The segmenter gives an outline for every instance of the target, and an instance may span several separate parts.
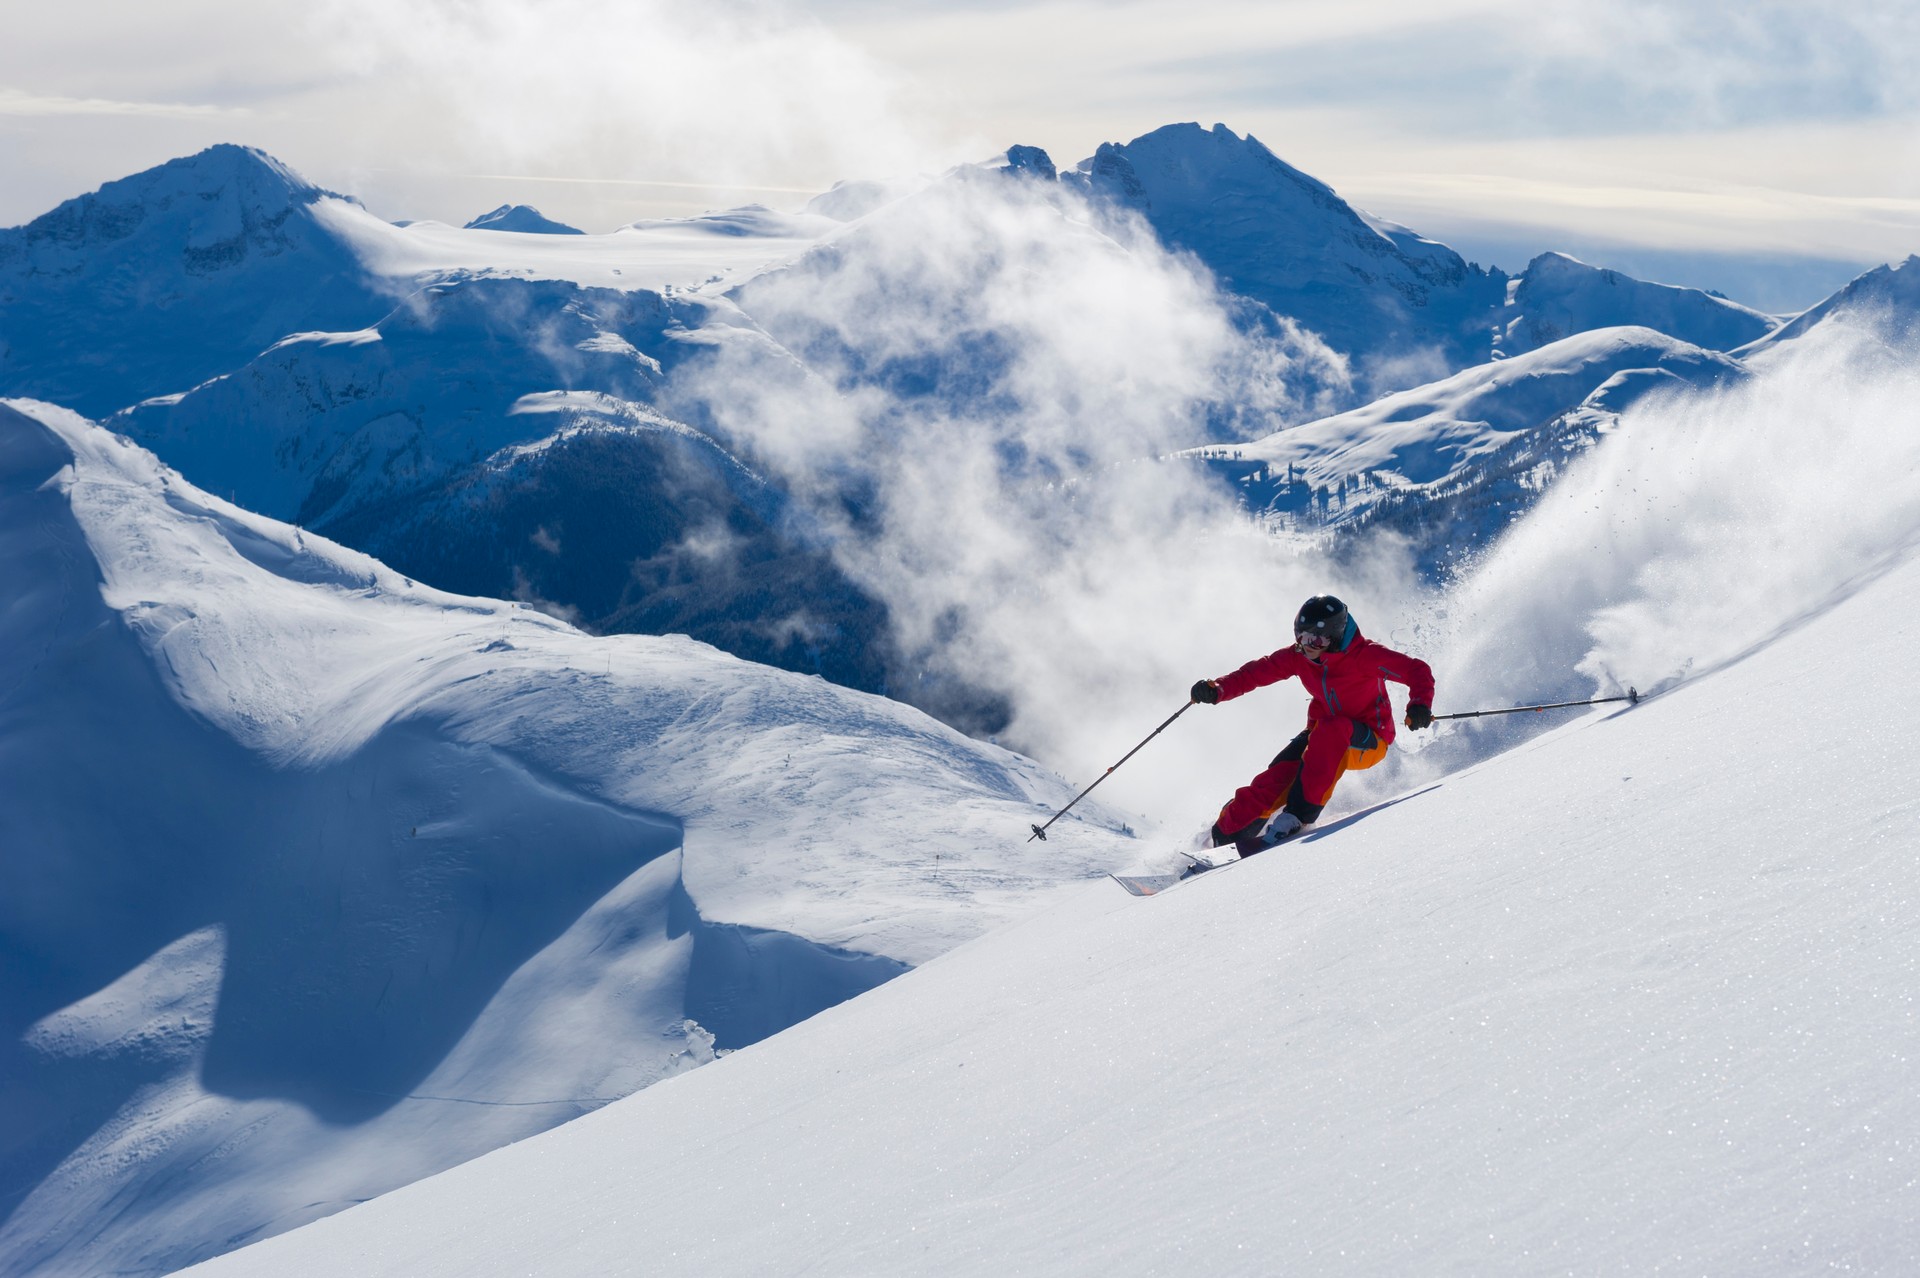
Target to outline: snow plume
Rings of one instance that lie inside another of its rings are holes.
[[[677,393],[704,401],[699,413],[784,479],[853,578],[889,605],[901,670],[917,683],[894,694],[938,706],[943,685],[958,683],[1003,697],[1012,709],[1006,737],[1071,776],[1090,776],[1185,699],[1188,685],[1276,647],[1301,597],[1344,584],[1259,531],[1193,465],[1156,459],[1169,450],[1300,413],[1300,396],[1344,377],[1344,364],[1314,338],[1286,325],[1248,333],[1199,264],[1167,253],[1133,215],[1091,207],[1059,185],[989,170],[964,170],[866,221],[792,269],[751,282],[735,296],[758,327],[707,328],[714,355]],[[1108,789],[1133,809],[1190,816],[1221,801],[1206,742],[1229,750],[1231,731],[1217,721],[1211,734],[1188,724],[1187,743]],[[1267,757],[1279,746],[1271,722],[1246,720],[1240,755]]]
[[[386,104],[364,118],[434,122],[452,132],[453,152],[482,168],[513,168],[539,176],[621,179],[711,187],[820,186],[844,174],[910,169],[924,149],[906,124],[900,84],[864,52],[780,0],[724,0],[692,5],[655,0],[325,0],[313,20],[334,55],[362,77],[366,93]]]
[[[1669,689],[1737,660],[1791,628],[1811,624],[1920,544],[1920,340],[1891,323],[1836,319],[1752,358],[1756,376],[1718,391],[1649,399],[1629,410],[1594,450],[1575,464],[1449,597],[1427,640],[1440,676],[1441,711]],[[1451,766],[1547,724],[1533,715],[1475,724],[1426,762]]]

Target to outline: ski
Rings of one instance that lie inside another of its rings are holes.
[[[1208,872],[1244,862],[1255,852],[1222,862],[1208,862],[1189,857],[1191,864],[1179,872],[1149,875],[1107,875],[1135,897],[1156,895]],[[1315,831],[1315,827],[1309,824],[1280,839],[1264,843],[1261,852],[1296,840]]]
[[[1129,876],[1109,874],[1112,879],[1133,896],[1151,896],[1164,891],[1180,883],[1221,866],[1197,861],[1194,865],[1178,873]]]

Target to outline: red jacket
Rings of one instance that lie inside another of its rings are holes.
[[[1309,725],[1338,717],[1353,719],[1370,727],[1384,741],[1391,742],[1395,734],[1392,710],[1385,685],[1388,679],[1408,686],[1410,703],[1432,706],[1434,679],[1428,664],[1356,635],[1344,650],[1326,653],[1319,662],[1311,661],[1291,646],[1254,660],[1216,681],[1222,702],[1291,677],[1298,677],[1311,695]]]

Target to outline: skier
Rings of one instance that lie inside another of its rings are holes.
[[[1410,696],[1404,722],[1410,729],[1425,729],[1432,724],[1433,675],[1428,664],[1364,638],[1341,600],[1324,594],[1306,600],[1294,621],[1295,645],[1256,659],[1217,680],[1202,679],[1191,688],[1191,701],[1211,705],[1296,676],[1312,695],[1307,726],[1275,757],[1270,766],[1237,791],[1222,809],[1210,832],[1215,848],[1233,842],[1240,856],[1248,856],[1300,834],[1318,818],[1344,772],[1375,766],[1385,755],[1395,734],[1385,680],[1405,684]]]

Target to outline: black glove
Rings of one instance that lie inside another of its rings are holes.
[[[1408,728],[1415,730],[1422,730],[1430,727],[1433,721],[1433,716],[1429,707],[1423,704],[1411,703],[1407,708],[1403,721]]]
[[[1217,704],[1220,698],[1220,688],[1213,680],[1203,679],[1194,684],[1190,691],[1190,698],[1192,702],[1201,703],[1212,705]]]

